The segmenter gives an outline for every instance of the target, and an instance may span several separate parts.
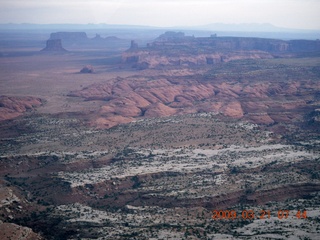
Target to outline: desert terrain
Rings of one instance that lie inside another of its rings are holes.
[[[119,36],[89,36],[84,32],[53,32],[47,35],[39,34],[24,42],[23,33],[13,34],[2,39],[0,53],[0,239],[19,239],[317,239],[320,233],[320,138],[320,40],[286,40],[245,37],[220,37],[216,35],[197,37],[178,32],[165,32],[149,41],[151,33],[130,39],[130,33]]]

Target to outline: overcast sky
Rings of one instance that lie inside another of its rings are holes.
[[[91,0],[1,0],[0,17],[0,23],[38,23],[42,24],[55,23],[78,23],[82,24],[91,23],[123,24],[138,25],[161,26],[194,26],[220,22],[221,23],[270,23],[277,26],[282,27],[301,29],[320,29],[320,0]]]

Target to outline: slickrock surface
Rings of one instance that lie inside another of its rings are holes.
[[[0,96],[0,120],[6,120],[11,119],[17,117],[21,115],[25,112],[41,105],[42,104],[41,99],[33,97],[18,97]]]
[[[79,91],[70,92],[70,96],[81,97],[87,100],[104,100],[105,104],[101,107],[100,111],[95,113],[91,121],[92,124],[100,127],[107,128],[123,123],[131,122],[137,118],[148,118],[169,116],[180,114],[204,112],[211,112],[233,118],[238,119],[246,118],[255,123],[267,124],[271,124],[275,122],[286,122],[301,118],[303,114],[301,110],[314,107],[310,104],[316,97],[316,94],[320,89],[319,85],[311,83],[312,81],[264,82],[260,83],[248,82],[230,82],[215,81],[215,79],[204,79],[200,76],[181,78],[164,77],[154,81],[152,77],[134,77],[113,79],[105,83],[92,85]]]

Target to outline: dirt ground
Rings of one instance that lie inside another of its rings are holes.
[[[134,74],[133,69],[122,69],[120,63],[121,59],[119,54],[112,53],[88,52],[85,51],[80,53],[76,52],[61,54],[44,54],[39,52],[35,52],[29,56],[25,56],[20,52],[19,56],[0,57],[0,95],[17,96],[32,96],[39,97],[47,101],[44,107],[37,108],[39,113],[52,113],[80,111],[100,107],[94,102],[87,102],[74,98],[70,98],[66,96],[70,91],[79,90],[93,83],[105,82],[109,79],[117,77],[126,77]],[[80,74],[80,69],[86,65],[93,65],[95,72],[92,74]]]

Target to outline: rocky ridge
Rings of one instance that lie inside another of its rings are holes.
[[[0,121],[2,120],[6,120],[11,119],[17,117],[21,115],[25,112],[31,110],[32,110],[41,105],[42,103],[41,99],[33,97],[24,97],[4,96],[0,96]]]
[[[320,90],[319,86],[312,81],[298,81],[292,80],[285,83],[276,81],[257,83],[247,81],[242,83],[231,81],[227,82],[214,80],[214,78],[208,79],[200,76],[194,77],[160,77],[156,79],[149,77],[138,76],[126,78],[117,78],[101,84],[94,84],[79,91],[73,91],[69,95],[75,97],[81,97],[88,101],[101,100],[106,102],[100,109],[91,119],[91,124],[98,127],[109,128],[121,123],[128,123],[140,118],[150,118],[192,113],[211,112],[233,118],[238,119],[246,119],[258,124],[271,124],[275,122],[287,122],[301,119],[303,116],[302,110],[315,108],[311,104],[316,98],[316,93]]]

